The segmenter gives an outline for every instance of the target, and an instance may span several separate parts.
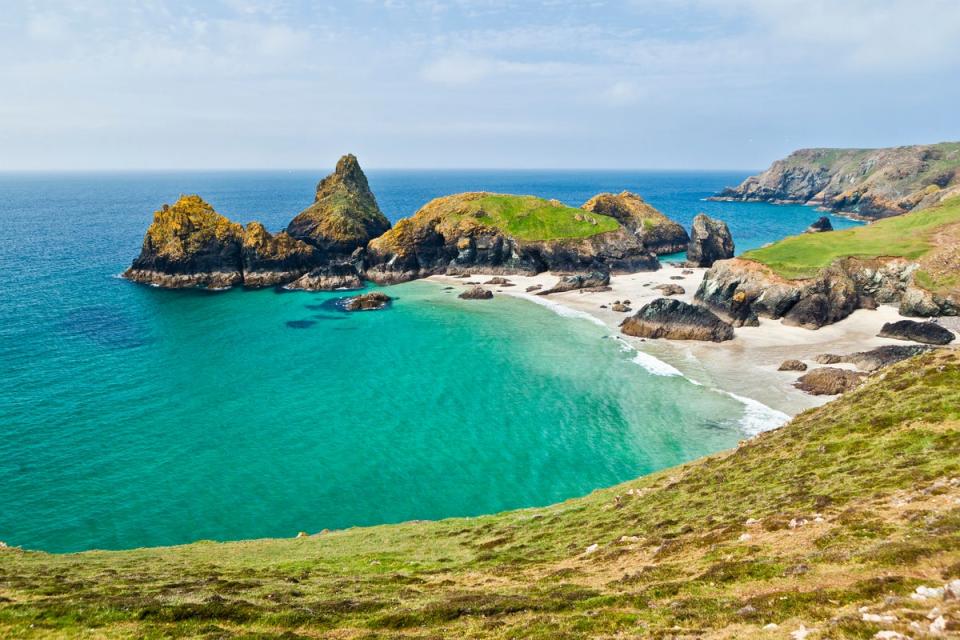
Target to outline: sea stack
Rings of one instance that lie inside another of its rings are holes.
[[[697,267],[710,267],[718,260],[733,258],[735,249],[732,236],[727,226],[723,221],[711,218],[701,212],[694,219],[692,226],[687,254],[687,261]]]
[[[581,208],[588,211],[613,217],[638,238],[647,249],[657,255],[663,255],[682,252],[688,248],[689,236],[683,226],[672,220],[645,201],[638,195],[624,190],[621,194],[601,193],[588,200]]]

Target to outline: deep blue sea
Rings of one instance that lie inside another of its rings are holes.
[[[744,436],[744,405],[729,396],[675,377],[653,375],[601,327],[504,295],[483,303],[464,302],[434,283],[416,282],[390,288],[396,303],[381,313],[344,314],[333,303],[341,294],[236,290],[227,292],[167,291],[132,284],[116,277],[136,256],[153,211],[184,193],[198,193],[234,221],[260,220],[275,231],[312,201],[316,182],[326,171],[15,174],[0,175],[0,524],[0,541],[57,552],[277,536],[359,525],[477,514],[552,503],[731,446]],[[577,206],[597,192],[632,190],[686,226],[699,210],[727,221],[740,251],[802,230],[820,214],[806,207],[703,202],[702,198],[744,178],[746,173],[522,171],[369,171],[370,183],[384,212],[395,221],[436,196],[470,190],[537,194]],[[837,228],[854,224],[834,217]]]

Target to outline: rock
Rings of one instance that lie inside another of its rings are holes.
[[[535,285],[533,285],[526,287],[525,291],[528,293],[542,289],[542,285],[538,284]]]
[[[733,327],[704,307],[687,304],[677,299],[659,298],[642,307],[636,314],[626,319],[621,325],[621,333],[639,337],[685,340],[705,340],[717,342],[729,340],[734,337]]]
[[[608,286],[610,279],[609,272],[595,271],[584,274],[575,274],[563,277],[552,288],[541,291],[536,295],[546,295],[580,289],[590,289]]]
[[[508,279],[501,277],[494,277],[483,284],[488,285],[493,285],[512,286],[512,283]]]
[[[442,197],[429,202],[412,217],[401,220],[389,231],[368,243],[365,261],[367,278],[382,283],[400,282],[426,276],[468,270],[496,275],[534,275],[544,271],[577,272],[600,271],[629,272],[659,269],[659,261],[639,240],[615,219],[567,207],[561,203],[531,196],[520,196],[475,192]],[[539,218],[542,223],[532,231],[516,232],[516,221],[521,218],[527,220]]]
[[[472,300],[489,299],[493,298],[493,293],[490,291],[480,286],[474,286],[474,287],[459,294],[458,297],[462,299]]]
[[[349,263],[333,263],[312,270],[291,283],[283,287],[289,290],[305,290],[312,291],[350,289],[358,289],[363,287],[363,281],[355,266]]]
[[[840,363],[844,361],[844,356],[836,354],[819,354],[813,360],[819,364],[823,364],[827,365]]]
[[[932,317],[954,315],[960,315],[960,303],[956,299],[956,294],[952,297],[946,297],[933,293],[912,284],[905,289],[900,299],[899,314],[910,317]]]
[[[687,261],[697,267],[711,267],[715,261],[733,258],[735,249],[733,239],[726,224],[722,221],[711,218],[701,213],[696,216],[693,221],[687,253]]]
[[[294,218],[285,229],[289,235],[315,246],[326,260],[343,260],[359,248],[365,247],[370,240],[379,236],[390,229],[390,223],[380,210],[366,178],[355,156],[349,154],[340,158],[333,173],[321,180],[317,187],[314,203]]]
[[[352,311],[379,310],[385,308],[391,300],[391,297],[378,291],[368,293],[359,295],[347,300],[344,306],[345,310]]]
[[[610,193],[601,193],[588,200],[581,208],[585,210],[609,216],[615,218],[629,231],[636,235],[643,245],[657,256],[685,251],[690,238],[682,226],[669,218],[643,200],[639,195],[626,191],[617,195]]]
[[[154,213],[154,218],[145,235],[140,254],[122,276],[132,281],[168,288],[203,287],[214,289],[223,289],[243,283],[243,265],[242,248],[244,232],[240,225],[215,212],[213,208],[197,195],[180,196],[173,206],[166,205]]]
[[[686,293],[685,289],[681,286],[674,284],[662,284],[654,287],[652,289],[661,291],[664,296],[682,295]]]
[[[812,395],[837,395],[853,389],[860,385],[865,378],[866,374],[833,367],[823,367],[811,370],[799,378],[794,386],[803,391]]]
[[[620,303],[615,303],[610,307],[612,311],[621,313],[625,313],[630,311],[631,309],[628,305]]]
[[[793,359],[789,359],[782,362],[779,367],[777,371],[805,371],[809,368],[805,363],[799,360]]]
[[[932,322],[918,322],[910,320],[902,320],[890,323],[885,323],[881,329],[879,337],[891,338],[901,340],[906,340],[933,345],[947,345],[955,339],[954,334],[945,328]]]
[[[844,356],[838,361],[852,364],[862,370],[871,372],[896,363],[932,349],[932,347],[916,345],[886,345],[869,350],[855,353]]]
[[[809,226],[805,231],[805,233],[815,233],[832,231],[833,229],[830,219],[826,216],[821,216]]]
[[[311,245],[296,239],[284,231],[272,236],[260,222],[252,222],[247,225],[243,235],[242,249],[243,283],[245,287],[258,287],[285,284],[297,279],[318,265],[320,258],[319,252]]]

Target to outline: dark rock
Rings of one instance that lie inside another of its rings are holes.
[[[789,359],[782,362],[777,371],[805,371],[809,368],[805,363],[799,360],[793,359]]]
[[[533,285],[526,287],[525,291],[529,293],[530,292],[536,291],[541,289],[543,285],[535,284],[537,285]]]
[[[476,286],[459,294],[458,297],[462,299],[473,300],[489,299],[493,298],[493,293],[490,291],[480,286]]]
[[[610,281],[610,277],[609,272],[595,271],[584,274],[575,274],[561,278],[556,285],[549,289],[541,291],[536,295],[547,295],[574,290],[607,286]]]
[[[632,309],[628,305],[620,303],[615,303],[610,307],[612,311],[622,313],[627,313]]]
[[[734,335],[733,327],[719,318],[705,307],[691,305],[675,299],[659,298],[642,307],[636,314],[626,319],[621,325],[621,333],[638,337],[661,338],[684,340],[707,340],[717,342],[733,339]]]
[[[347,300],[344,306],[345,310],[352,311],[379,310],[385,308],[387,304],[391,301],[391,297],[378,291],[368,293],[359,295]]]
[[[718,260],[733,258],[735,249],[733,239],[726,224],[722,221],[711,218],[701,213],[694,218],[687,253],[687,260],[695,266],[704,267],[710,267]]]
[[[673,280],[684,280],[684,277],[681,275],[677,276],[670,276],[670,279]]]
[[[629,232],[634,233],[646,249],[657,255],[677,253],[686,250],[690,238],[682,226],[669,218],[643,200],[639,195],[625,191],[619,194],[602,193],[588,200],[581,208],[585,210],[616,218]]]
[[[284,287],[285,289],[314,291],[348,289],[358,289],[363,287],[363,281],[358,271],[354,265],[349,263],[332,263],[312,270]]]
[[[866,351],[854,353],[843,357],[842,362],[849,363],[865,371],[871,372],[933,349],[933,347],[916,345],[886,345]]]
[[[242,247],[243,279],[244,286],[249,287],[273,286],[288,283],[295,280],[315,267],[321,262],[319,252],[313,246],[294,238],[285,232],[281,232],[275,235],[270,234],[260,222],[250,222],[244,231]]]
[[[494,277],[483,284],[488,285],[493,285],[512,286],[512,284],[507,278],[501,277]]]
[[[822,367],[810,371],[799,378],[794,386],[803,391],[812,395],[837,395],[853,389],[860,385],[866,377],[865,373],[858,372],[832,367]]]
[[[953,333],[945,328],[932,322],[918,322],[910,320],[903,320],[884,324],[880,332],[879,337],[891,338],[901,340],[906,340],[933,345],[947,345],[956,338]]]
[[[662,284],[654,287],[652,289],[661,291],[664,296],[682,295],[686,293],[685,289],[681,286],[674,284]]]
[[[805,231],[805,233],[815,233],[832,231],[833,227],[830,219],[826,216],[821,216],[808,227]]]

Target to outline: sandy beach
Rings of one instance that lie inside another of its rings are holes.
[[[815,330],[786,326],[778,320],[760,319],[760,326],[737,328],[735,339],[722,343],[640,339],[619,333],[619,325],[628,314],[610,310],[615,301],[630,301],[631,313],[662,294],[652,288],[663,283],[680,284],[686,291],[677,298],[691,303],[706,268],[684,268],[667,263],[658,271],[611,276],[611,291],[599,292],[573,291],[542,296],[525,290],[536,284],[548,290],[560,277],[549,272],[531,276],[509,276],[512,287],[492,285],[485,286],[496,295],[509,295],[550,307],[565,315],[580,316],[607,327],[610,333],[651,358],[637,360],[656,374],[681,374],[698,383],[720,389],[744,399],[751,399],[774,410],[792,416],[806,409],[824,404],[835,396],[810,396],[792,386],[801,373],[777,371],[780,364],[785,359],[800,359],[813,368],[820,366],[812,359],[823,353],[846,354],[888,344],[908,344],[901,341],[877,337],[882,324],[901,318],[894,306],[881,306],[875,310],[859,310],[841,322]],[[434,275],[433,281],[466,289],[468,282],[486,283],[492,276],[478,274],[466,279]],[[757,416],[759,421],[771,420],[769,413]],[[758,413],[763,414],[763,407],[756,407]]]

